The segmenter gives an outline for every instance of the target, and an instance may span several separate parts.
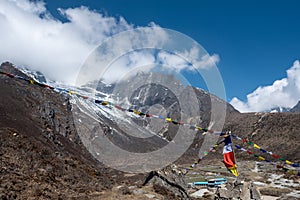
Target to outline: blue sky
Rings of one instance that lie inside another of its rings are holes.
[[[84,5],[105,13],[110,16],[123,16],[127,22],[140,26],[145,26],[151,22],[154,22],[164,28],[172,29],[183,33],[193,38],[199,43],[211,54],[216,53],[221,57],[218,66],[225,83],[228,101],[235,97],[246,100],[246,95],[260,86],[272,84],[276,80],[284,77],[286,71],[300,55],[300,19],[299,12],[300,2],[295,0],[293,1],[257,1],[196,1],[167,1],[155,0],[149,1],[131,0],[87,1],[47,1],[47,6],[53,15],[60,16],[56,10],[59,7],[63,8],[74,7]]]
[[[276,104],[283,106],[290,106],[296,103],[300,96],[300,91],[296,91],[299,95],[294,97],[293,101],[285,102],[279,100],[271,104],[260,107],[256,107],[253,105],[260,102],[247,98],[247,95],[257,96],[261,94],[256,89],[268,86],[273,86],[276,79],[286,87],[284,80],[289,81],[286,71],[291,68],[297,66],[296,60],[299,60],[300,54],[300,19],[299,12],[300,2],[296,0],[278,1],[260,1],[256,0],[246,1],[198,1],[194,0],[180,1],[153,0],[149,1],[133,0],[111,0],[107,1],[101,0],[80,0],[82,1],[64,0],[57,1],[51,0],[45,0],[45,8],[56,18],[62,22],[67,22],[68,20],[58,12],[58,8],[66,9],[79,7],[83,5],[94,11],[102,13],[105,17],[124,18],[127,24],[123,26],[131,25],[144,27],[148,25],[152,22],[164,28],[172,29],[188,35],[204,47],[210,55],[217,54],[220,59],[217,65],[220,71],[224,81],[227,97],[227,101],[234,103],[244,111],[257,111],[270,108]],[[289,94],[284,93],[283,97],[289,98]],[[234,97],[238,97],[239,101],[232,101]],[[293,78],[293,84],[297,82],[297,78]],[[259,99],[273,97],[263,96]],[[26,0],[20,0],[20,2],[26,2]],[[262,93],[268,93],[264,89]],[[296,74],[299,70],[294,70]]]

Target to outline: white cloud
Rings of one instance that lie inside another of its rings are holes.
[[[101,78],[102,78],[107,82],[113,82],[128,78],[134,75],[139,71],[148,72],[153,68],[153,64],[155,63],[155,59],[154,55],[150,52],[144,51],[134,51],[119,58],[109,66]]]
[[[203,49],[199,49],[199,47],[198,46],[194,46],[188,51],[184,51],[182,54],[183,57],[190,61],[193,66],[193,67],[188,68],[192,71],[193,71],[196,69],[209,69],[211,68],[220,61],[219,57],[216,53],[211,56],[206,53],[203,52]]]
[[[283,107],[293,107],[300,99],[300,64],[298,60],[296,60],[291,68],[287,70],[287,77],[280,80],[276,80],[272,85],[266,86],[262,86],[258,87],[255,91],[247,95],[247,100],[245,103],[237,98],[233,98],[230,103],[237,109],[242,112],[252,112],[268,110],[278,106]]]
[[[163,63],[165,68],[172,68],[178,72],[182,70],[196,71],[200,69],[206,69],[208,70],[216,65],[220,60],[218,55],[214,53],[211,57],[204,49],[199,49],[199,47],[195,45],[190,49],[179,52],[178,51],[174,54],[170,54],[169,52],[161,51],[158,55],[158,61],[159,63]]]
[[[146,52],[139,52],[129,53],[130,49],[135,50],[140,48],[171,47],[175,44],[167,32],[154,23],[150,23],[147,29],[140,28],[136,30],[137,36],[131,33],[116,36],[116,40],[111,39],[109,44],[98,52],[103,57],[99,58],[99,54],[90,55],[93,50],[110,36],[119,35],[116,33],[123,33],[134,28],[134,26],[125,21],[122,17],[117,18],[105,16],[99,12],[93,11],[85,7],[62,9],[58,9],[62,16],[66,18],[68,22],[63,22],[53,17],[45,7],[45,3],[41,1],[19,0],[0,0],[0,22],[1,26],[0,37],[1,50],[0,53],[0,62],[9,61],[17,65],[25,66],[35,70],[39,70],[52,80],[60,81],[70,84],[74,84],[78,73],[82,73],[83,64],[88,65],[86,73],[90,69],[94,72],[90,75],[82,76],[82,82],[96,78],[107,69],[108,64],[124,54],[128,52],[128,58],[122,58],[109,68],[110,74],[107,76],[113,81],[118,78],[124,73],[128,73],[131,69],[140,66],[151,65],[149,64],[161,62],[162,66],[169,66],[176,70],[180,71],[185,69],[190,70],[195,70],[183,60],[180,56],[189,60],[196,68],[209,69],[214,63],[220,61],[218,55],[209,56],[204,49],[200,49],[195,45],[189,49],[182,48],[178,53],[179,57],[172,55],[168,55],[163,53],[156,57]],[[177,48],[186,45],[176,44],[174,50]],[[143,69],[149,70],[148,66]],[[100,69],[94,69],[96,67]]]
[[[168,53],[169,52],[162,51],[157,55],[158,61],[159,63],[163,63],[162,67],[167,68],[167,69],[172,68],[176,70],[178,72],[186,68],[187,68],[188,64],[187,61],[180,57],[180,56]]]
[[[67,18],[68,22],[64,23],[52,17],[45,7],[44,2],[33,2],[26,0],[20,0],[16,1],[8,0],[0,1],[0,22],[1,26],[0,39],[1,48],[0,61],[10,61],[17,65],[24,65],[36,70],[39,70],[47,75],[51,79],[63,81],[69,83],[73,82],[81,65],[90,52],[106,38],[110,35],[133,28],[123,18],[115,19],[117,18],[103,16],[102,14],[92,11],[85,7],[75,8],[71,8],[64,10],[60,8],[60,12]]]

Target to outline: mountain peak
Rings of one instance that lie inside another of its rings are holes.
[[[16,75],[21,76],[28,78],[29,78],[28,75],[19,70],[15,65],[9,62],[3,62],[0,67],[0,69],[8,73],[9,73]]]

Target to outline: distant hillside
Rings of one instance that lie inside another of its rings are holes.
[[[224,129],[230,130],[237,135],[248,139],[256,143],[262,147],[293,161],[300,160],[300,133],[299,135],[300,127],[300,113],[248,113],[238,114],[236,113],[232,115],[228,115],[226,124]],[[245,145],[245,147],[251,149],[250,146]],[[260,153],[259,150],[255,152]]]

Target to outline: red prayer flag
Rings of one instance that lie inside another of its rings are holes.
[[[224,143],[223,154],[223,162],[228,170],[235,176],[238,176],[238,172],[236,167],[234,153],[232,147],[231,136],[229,135],[225,137]]]

